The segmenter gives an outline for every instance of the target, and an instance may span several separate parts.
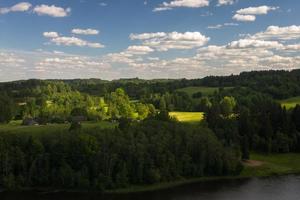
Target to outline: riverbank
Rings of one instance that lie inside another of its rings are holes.
[[[251,156],[251,162],[244,164],[244,168],[240,175],[234,176],[203,177],[197,178],[187,179],[183,179],[175,181],[155,184],[151,185],[133,185],[123,189],[118,189],[101,192],[97,191],[75,190],[58,190],[47,188],[49,189],[41,188],[37,189],[33,189],[28,188],[22,191],[26,192],[30,192],[34,191],[38,193],[46,194],[65,193],[76,193],[80,194],[89,193],[93,194],[97,193],[106,194],[118,194],[135,193],[148,192],[162,190],[195,183],[230,180],[251,178],[258,177],[256,178],[262,177],[279,176],[293,174],[300,174],[300,154],[293,153],[285,154],[272,154],[268,155],[258,154],[253,153]]]
[[[214,181],[219,180],[242,179],[246,178],[263,177],[276,176],[292,174],[300,174],[300,154],[293,153],[285,154],[276,154],[266,155],[253,153],[251,156],[251,160],[258,161],[259,165],[245,165],[243,170],[240,175],[234,176],[209,177],[205,177],[189,179],[186,179],[170,182],[144,186],[131,186],[127,188],[108,191],[104,193],[124,193],[147,192],[171,188],[187,184],[190,184],[200,182]]]

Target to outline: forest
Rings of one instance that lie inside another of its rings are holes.
[[[236,75],[189,80],[157,80],[125,79],[106,81],[98,79],[74,80],[31,80],[0,83],[0,186],[9,190],[20,190],[28,188],[51,188],[92,190],[103,191],[124,188],[134,185],[145,185],[199,177],[224,176],[238,176],[244,168],[242,161],[250,159],[251,153],[266,154],[300,152],[300,101],[288,108],[281,104],[282,100],[300,96],[300,70],[292,71],[276,71],[246,72]],[[20,121],[19,128],[63,124],[68,125],[68,129],[40,133],[28,132],[24,133],[8,131],[5,127]],[[171,114],[176,112],[188,114],[190,112],[198,113],[199,121],[182,122]],[[83,123],[88,122],[99,123],[104,122],[118,124],[112,127],[84,128]]]

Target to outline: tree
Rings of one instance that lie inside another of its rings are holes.
[[[199,111],[203,112],[207,112],[209,109],[210,107],[211,109],[212,104],[209,99],[208,97],[202,97],[200,100],[199,107]]]
[[[88,114],[86,109],[85,108],[81,108],[77,107],[78,108],[74,108],[71,112],[71,116],[75,117],[76,116],[80,116],[87,117]]]
[[[166,111],[167,109],[167,107],[166,102],[164,97],[161,97],[159,103],[159,107],[160,111]]]
[[[245,108],[242,108],[239,114],[238,121],[239,135],[240,133],[241,139],[241,145],[242,159],[248,160],[250,157],[250,151],[249,153],[250,147],[250,141],[249,143],[250,138],[252,135],[252,126],[251,124],[249,110]]]
[[[15,106],[12,99],[5,94],[1,93],[3,94],[0,94],[0,123],[7,123],[11,120],[13,119],[14,115]]]
[[[292,122],[293,122],[298,132],[299,130],[300,132],[300,106],[298,103],[294,109],[293,108],[291,119],[292,117]]]
[[[225,96],[221,101],[220,103],[221,109],[222,114],[226,117],[227,117],[231,114],[232,114],[234,109],[236,105],[236,102],[234,97]]]

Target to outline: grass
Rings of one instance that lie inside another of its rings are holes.
[[[20,134],[18,133],[27,134],[40,134],[45,133],[49,134],[58,132],[62,132],[68,130],[70,126],[70,124],[53,124],[34,126],[23,126],[21,125],[21,121],[12,121],[12,122],[8,124],[4,124],[0,125],[0,134],[3,133],[7,133]],[[89,129],[100,128],[104,129],[108,128],[112,128],[116,126],[116,124],[114,123],[104,121],[102,122],[86,122],[82,123],[83,130],[84,129]]]
[[[176,118],[178,121],[182,122],[193,123],[202,121],[204,117],[204,113],[200,112],[170,112],[169,114],[170,116]]]
[[[170,188],[175,187],[182,185],[200,182],[214,181],[219,180],[248,178],[255,177],[265,177],[277,175],[281,175],[296,174],[300,173],[300,154],[292,153],[287,154],[274,154],[270,155],[254,154],[251,155],[251,159],[261,161],[264,163],[260,166],[255,167],[245,166],[240,175],[236,176],[231,176],[209,177],[204,177],[188,179],[183,179],[171,182],[160,183],[152,185],[132,186],[128,187],[128,188],[109,191],[105,191],[108,193],[126,193],[139,192],[152,191]]]
[[[252,154],[250,159],[255,160],[261,161],[264,163],[260,166],[256,167],[250,167],[246,166],[240,175],[242,177],[260,177],[276,175],[282,175],[287,174],[300,173],[300,154],[296,154],[291,153],[287,154],[274,154],[268,155],[256,154]]]
[[[281,104],[281,105],[286,107],[286,109],[289,109],[294,108],[298,103],[300,106],[300,96],[296,97],[295,97],[279,101]]]
[[[208,96],[213,94],[219,90],[219,88],[217,87],[204,87],[200,86],[198,87],[189,87],[178,89],[177,91],[183,92],[187,93],[192,99],[193,94],[200,92],[201,92],[203,96]],[[223,89],[230,89],[233,87],[226,87]]]

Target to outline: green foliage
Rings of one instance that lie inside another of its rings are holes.
[[[86,109],[84,108],[75,108],[71,111],[70,115],[73,116],[82,116],[87,117],[88,114]]]
[[[5,94],[1,94],[0,92],[0,123],[7,123],[11,120],[13,119],[14,115],[15,106],[13,101],[10,97]]]
[[[228,175],[237,173],[239,168],[239,155],[232,150],[224,147],[209,129],[187,125],[171,121],[161,121],[149,119],[139,123],[133,122],[125,127],[113,129],[93,129],[89,130],[83,129],[75,134],[66,130],[55,134],[43,134],[32,136],[24,134],[13,135],[4,133],[0,134],[0,184],[9,189],[14,190],[16,186],[21,188],[36,187],[76,189],[97,189],[101,190],[119,188],[123,188],[133,184],[149,184],[170,181],[183,177],[197,177],[219,175]]]
[[[236,101],[235,101],[234,97],[230,97],[226,96],[221,100],[220,105],[220,106],[222,114],[226,117],[230,116],[230,114],[232,114],[234,109],[236,105]]]

